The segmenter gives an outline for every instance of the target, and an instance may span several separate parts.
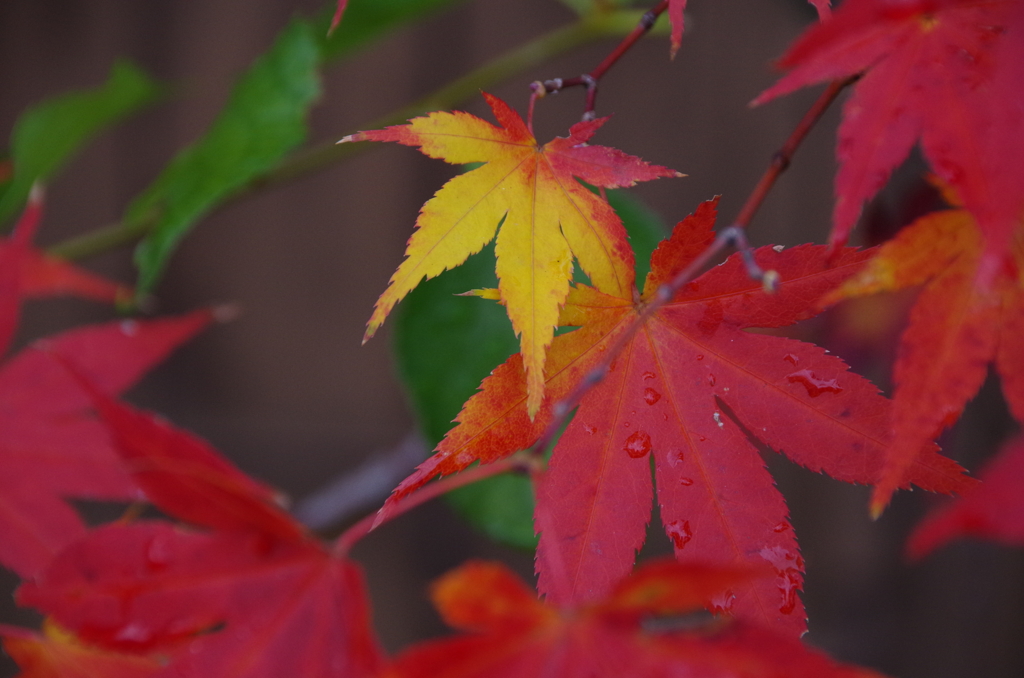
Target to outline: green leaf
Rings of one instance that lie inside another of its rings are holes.
[[[337,30],[328,39],[327,31],[336,8],[336,1],[332,1],[317,22],[315,27],[316,35],[323,40],[324,59],[337,58],[353,51],[393,29],[449,5],[455,4],[458,0],[349,0],[343,19]]]
[[[501,305],[474,297],[454,296],[472,289],[496,287],[493,246],[489,246],[461,266],[420,284],[398,307],[394,321],[394,347],[401,376],[407,388],[422,431],[432,447],[444,437],[466,400],[475,393],[484,377],[519,348],[509,321]],[[468,521],[497,541],[528,549],[536,547],[533,525],[533,496],[529,480],[521,476],[506,475],[491,478],[448,494],[449,501]],[[640,200],[626,191],[608,191],[609,201],[623,219],[639,261],[644,262],[639,279],[646,275],[649,255],[668,231],[661,219]]]
[[[633,193],[625,190],[607,191],[608,201],[622,220],[629,235],[636,262],[636,283],[641,288],[650,269],[650,257],[654,250],[662,240],[670,235],[671,230],[661,217],[644,202]]]
[[[178,243],[206,212],[256,175],[268,169],[307,137],[306,112],[320,94],[318,39],[307,21],[295,20],[284,30],[270,50],[256,61],[237,83],[226,106],[203,137],[176,157],[152,185],[129,206],[125,219],[130,225],[156,218],[156,224],[137,248],[135,260],[140,272],[139,291],[151,290]]]
[[[118,61],[113,67],[106,83],[98,88],[67,93],[46,100],[29,108],[20,116],[13,129],[11,141],[11,159],[13,166],[13,176],[0,197],[0,223],[21,211],[32,185],[37,181],[48,181],[82,145],[106,127],[112,125],[157,98],[161,88],[135,65],[125,61]]]
[[[419,420],[421,430],[432,446],[436,445],[452,426],[452,421],[489,372],[519,348],[503,306],[474,297],[454,296],[472,289],[496,287],[493,244],[467,260],[464,264],[420,285],[403,300],[395,317],[394,346],[400,372]],[[536,543],[532,526],[532,491],[527,478],[502,475],[450,493],[446,496],[466,519],[496,540],[532,549]]]

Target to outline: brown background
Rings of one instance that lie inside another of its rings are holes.
[[[389,356],[388,331],[360,348],[365,319],[398,262],[419,206],[453,171],[406,148],[384,147],[224,209],[202,222],[174,259],[158,292],[160,311],[177,312],[216,302],[237,302],[245,312],[237,322],[213,329],[152,374],[131,396],[210,440],[243,467],[300,498],[372,455],[395,447],[414,426]],[[217,3],[151,0],[4,0],[0,7],[0,129],[8,131],[23,107],[66,89],[100,84],[117,56],[129,56],[158,78],[176,85],[177,95],[92,143],[50,187],[42,242],[47,245],[117,220],[128,201],[150,182],[176,150],[201,135],[222,106],[234,77],[264,50],[292,13],[317,9],[309,0],[223,0]],[[901,563],[899,546],[932,497],[903,493],[877,525],[866,518],[867,488],[843,485],[776,460],[771,467],[790,503],[808,567],[806,590],[812,641],[838,655],[902,676],[1024,676],[1024,560],[1020,551],[975,544],[953,545],[916,567]],[[722,218],[732,217],[770,158],[817,92],[803,92],[753,111],[745,105],[775,77],[768,65],[815,15],[801,0],[694,0],[682,51],[671,63],[665,38],[649,39],[636,48],[602,83],[598,112],[616,114],[597,140],[691,175],[636,189],[672,223],[720,192]],[[325,95],[312,114],[313,140],[336,139],[518,44],[571,20],[570,12],[553,0],[473,0],[395,34],[325,74]],[[436,503],[370,536],[355,552],[368,569],[379,631],[389,649],[442,631],[423,594],[425,582],[468,557],[502,557],[529,575],[530,556],[490,545]],[[811,136],[755,221],[751,236],[756,244],[825,241],[831,207],[832,147],[838,114],[833,110]],[[893,305],[882,304],[830,315],[797,332],[827,344],[884,387],[894,325],[883,322]],[[946,451],[973,469],[1010,428],[994,380],[946,439]],[[606,43],[583,49],[493,89],[522,110],[531,80],[575,75],[592,68],[612,46]],[[21,335],[23,341],[79,322],[110,317],[107,309],[59,300],[30,306]],[[914,209],[915,172],[906,170],[869,213],[875,232],[884,233]],[[563,133],[582,108],[578,91],[541,102],[536,123],[539,138]],[[133,279],[126,249],[91,259],[88,266],[126,281]],[[881,344],[856,328],[874,315],[881,321]],[[654,532],[650,540],[664,551],[664,536]],[[3,621],[31,618],[9,610]],[[480,100],[463,107],[483,115]]]

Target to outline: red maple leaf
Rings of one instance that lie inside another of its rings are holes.
[[[1024,264],[1020,230],[1012,265],[1001,268],[986,284],[979,283],[979,270],[984,264],[984,238],[971,214],[961,208],[928,214],[906,227],[882,247],[866,267],[823,301],[827,303],[852,297],[924,285],[911,312],[909,324],[903,334],[894,370],[893,427],[895,432],[884,473],[872,497],[872,513],[880,513],[917,450],[958,418],[968,400],[976,394],[987,374],[989,364],[994,362],[1003,384],[1004,394],[1014,416],[1024,423],[1024,345],[1020,340],[1024,327],[1024,299],[1020,277]]]
[[[908,542],[907,551],[911,558],[918,559],[954,539],[967,536],[996,541],[1007,545],[1024,546],[1024,438],[1018,437],[1006,445],[1002,451],[979,472],[982,483],[951,503],[931,512],[912,534]]]
[[[703,619],[698,615],[712,600],[752,576],[749,572],[680,564],[670,561],[653,561],[642,566],[634,575],[617,583],[606,598],[573,610],[561,610],[538,601],[534,593],[501,564],[470,562],[444,576],[432,588],[434,602],[446,622],[468,634],[425,643],[406,650],[384,674],[386,678],[522,678],[537,676],[558,676],[562,678],[663,678],[667,676],[700,676],[704,678],[880,678],[873,671],[838,664],[793,639],[737,621]]]
[[[748,327],[781,327],[812,316],[815,300],[856,271],[871,254],[843,249],[829,268],[826,248],[806,245],[780,252],[768,246],[755,252],[760,267],[778,271],[782,280],[777,294],[766,295],[736,255],[686,286],[673,300],[648,318],[616,359],[610,373],[582,398],[577,412],[555,448],[549,469],[537,488],[538,567],[541,589],[556,605],[598,600],[628,571],[643,540],[652,502],[651,457],[654,463],[662,522],[680,561],[773,565],[778,577],[749,583],[719,603],[739,616],[798,632],[806,627],[801,602],[802,562],[784,504],[751,439],[785,453],[792,461],[847,482],[877,483],[889,437],[889,403],[874,387],[821,348],[790,339],[747,332]],[[400,484],[381,512],[386,516],[398,499],[435,476],[462,470],[475,461],[490,462],[531,446],[551,420],[551,403],[565,397],[604,360],[605,351],[632,327],[645,304],[712,241],[716,202],[710,201],[681,223],[652,256],[652,269],[639,302],[580,286],[572,290],[561,323],[579,328],[556,337],[548,356],[546,403],[532,424],[525,410],[526,391],[518,355],[496,369],[467,404],[437,453]],[[968,482],[958,466],[926,445],[900,483],[950,493]]]
[[[203,442],[151,415],[140,413],[95,391],[93,397],[129,470],[154,504],[166,513],[210,529],[198,531],[155,520],[104,526],[64,550],[35,580],[24,584],[18,593],[18,602],[42,609],[87,642],[119,651],[167,651],[171,656],[161,675],[190,675],[232,678],[295,675],[323,677],[340,675],[356,677],[375,675],[381,656],[372,633],[361,571],[351,560],[330,552],[277,505],[272,491],[247,477]]]
[[[35,343],[0,367],[0,428],[5,432],[0,441],[0,461],[6,470],[0,477],[0,562],[26,578],[48,563],[56,552],[86,532],[77,513],[63,501],[65,497],[135,500],[142,496],[124,471],[111,446],[106,429],[92,417],[89,398],[53,355],[57,353],[75,362],[102,392],[114,394],[124,391],[175,348],[204,328],[212,319],[211,311],[199,311],[182,317],[148,321],[126,320],[79,328]]]
[[[840,168],[836,178],[833,243],[844,244],[866,201],[876,194],[917,140],[934,171],[958,191],[989,239],[984,275],[990,275],[1007,252],[1015,222],[1024,205],[1019,187],[1024,180],[1024,89],[1024,48],[1019,36],[1024,27],[1024,4],[1016,0],[847,0],[831,19],[809,30],[783,57],[780,64],[791,72],[754,102],[760,103],[812,83],[865,72],[845,106],[837,150]]]
[[[0,238],[0,356],[5,353],[17,327],[20,305],[23,299],[63,295],[71,295],[103,302],[113,303],[129,298],[131,293],[129,289],[87,272],[56,257],[45,254],[31,246],[31,242],[41,222],[43,190],[36,188],[31,192],[24,212],[16,224],[10,238]]]

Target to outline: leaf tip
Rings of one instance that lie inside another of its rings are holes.
[[[873,521],[877,521],[885,510],[890,500],[892,494],[891,490],[887,491],[877,486],[872,496],[869,506],[869,515]]]
[[[455,296],[463,296],[467,297],[474,296],[483,299],[501,302],[500,290],[493,288],[482,288],[478,289],[474,289],[464,292],[455,294]]]
[[[331,36],[340,24],[346,9],[348,0],[339,0],[336,10],[327,33],[328,37]]]

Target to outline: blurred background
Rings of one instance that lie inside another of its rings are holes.
[[[158,312],[180,312],[215,303],[234,302],[243,310],[239,320],[209,330],[146,378],[128,398],[205,437],[247,471],[277,486],[299,503],[337,478],[350,477],[368,460],[399,458],[411,468],[407,442],[417,427],[390,354],[390,322],[368,345],[360,346],[366,319],[400,259],[420,205],[454,173],[453,168],[396,145],[381,145],[346,161],[234,202],[203,220],[178,250],[155,294]],[[47,246],[119,220],[126,205],[153,180],[175,152],[203,134],[225,102],[236,77],[267,48],[292,15],[324,10],[311,0],[226,0],[198,3],[152,0],[3,0],[0,11],[0,128],[6,136],[23,108],[68,89],[99,86],[117,57],[128,57],[172,89],[170,96],[92,142],[50,185],[39,243]],[[810,619],[809,641],[841,658],[906,677],[1024,676],[1024,553],[985,544],[960,542],[911,567],[900,556],[905,535],[938,497],[902,492],[877,524],[867,516],[868,488],[845,485],[795,467],[780,457],[769,465],[789,504],[808,569],[804,596]],[[634,191],[671,225],[718,193],[722,219],[730,219],[818,91],[801,92],[755,110],[746,104],[777,77],[770,64],[816,15],[804,0],[695,0],[689,9],[683,47],[670,62],[667,36],[647,37],[601,82],[597,114],[615,114],[595,140],[690,175],[639,186]],[[311,114],[311,143],[340,139],[522,43],[572,21],[573,12],[554,0],[450,2],[421,22],[397,30],[324,70],[323,95]],[[426,599],[427,582],[469,557],[500,558],[530,577],[532,554],[494,544],[470,528],[444,504],[436,501],[366,538],[354,554],[367,568],[378,631],[389,650],[444,631]],[[824,242],[829,231],[837,108],[811,134],[753,223],[750,235],[754,245]],[[912,294],[846,305],[792,330],[790,335],[824,344],[886,390],[893,348]],[[947,453],[974,471],[1013,429],[993,378],[942,442]],[[935,203],[919,178],[923,165],[913,157],[866,213],[859,237],[878,242]],[[580,48],[490,89],[515,107],[525,111],[531,80],[576,76],[593,68],[616,43],[609,39]],[[111,310],[73,300],[28,304],[19,337],[22,343],[75,324],[111,318]],[[539,103],[535,126],[540,140],[563,133],[582,111],[582,91],[568,91]],[[135,280],[128,246],[83,261],[87,267],[127,283]],[[650,534],[650,552],[668,552],[667,540],[657,528]],[[26,612],[9,608],[2,622],[32,622]],[[490,118],[479,96],[459,107]],[[388,487],[359,474],[359,482],[386,493]]]

